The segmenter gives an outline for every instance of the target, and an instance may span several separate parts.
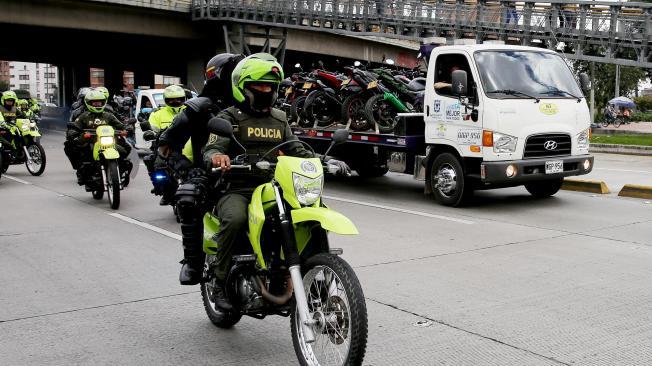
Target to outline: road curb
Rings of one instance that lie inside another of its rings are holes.
[[[652,156],[652,146],[625,145],[611,144],[591,143],[590,148],[590,152],[608,153],[632,155]]]
[[[609,194],[610,192],[605,182],[596,180],[569,179],[564,179],[564,181],[561,189],[564,190],[586,192],[590,193],[605,194]]]
[[[631,184],[626,184],[620,191],[617,196],[635,198],[652,199],[652,186],[635,185]]]

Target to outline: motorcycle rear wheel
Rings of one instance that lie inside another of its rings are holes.
[[[238,313],[229,313],[223,312],[216,307],[214,301],[211,300],[212,296],[212,285],[216,278],[212,277],[209,281],[201,281],[200,286],[204,308],[209,319],[213,324],[219,328],[227,329],[232,327],[240,321],[242,315]],[[210,261],[212,261],[214,256],[206,255],[205,266],[209,266]]]
[[[40,176],[44,172],[46,165],[46,156],[45,152],[43,148],[40,144],[36,143],[26,147],[32,159],[26,159],[25,164],[28,171],[31,175],[36,176]]]
[[[107,195],[111,208],[115,210],[119,209],[120,203],[120,179],[118,171],[118,165],[116,161],[108,161],[106,165],[106,187]]]
[[[354,366],[362,364],[366,350],[368,325],[367,312],[364,296],[358,279],[350,265],[338,256],[322,253],[309,258],[302,269],[305,274],[303,281],[306,292],[310,314],[318,323],[314,327],[315,343],[306,343],[303,334],[298,315],[295,307],[291,315],[291,328],[293,345],[300,364],[304,366],[323,365],[339,365]]]
[[[378,94],[368,100],[365,105],[365,113],[369,122],[377,125],[380,132],[383,133],[390,133],[395,129],[397,122],[397,112],[395,108],[382,94]]]
[[[325,127],[330,125],[338,118],[337,113],[340,106],[336,105],[331,99],[330,100],[324,91],[313,91],[308,97],[304,106],[305,113],[308,121],[316,121],[318,126]]]
[[[344,124],[348,124],[350,119],[350,128],[354,131],[366,131],[371,127],[371,123],[367,119],[364,111],[366,100],[364,96],[354,94],[345,99],[342,105],[342,111],[341,113]]]

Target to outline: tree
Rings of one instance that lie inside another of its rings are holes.
[[[611,64],[595,63],[595,82],[593,86],[595,97],[596,109],[599,110],[606,105],[609,100],[615,97],[616,65]],[[620,71],[620,95],[627,95],[637,90],[639,82],[647,77],[647,73],[645,69],[634,67],[621,66]],[[574,63],[574,68],[577,73],[585,72],[590,75],[590,67],[589,62],[583,61],[578,61]]]
[[[3,92],[9,90],[9,86],[10,88],[9,82],[8,82],[4,80],[0,80],[0,92]]]

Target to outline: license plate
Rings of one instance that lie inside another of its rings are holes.
[[[293,89],[294,88],[290,87],[286,89],[285,94],[286,96],[290,95],[293,91]]]
[[[563,166],[563,161],[560,161],[556,160],[554,161],[546,161],[545,166],[545,173],[548,174],[552,174],[561,173],[564,171]]]
[[[377,81],[373,81],[368,84],[367,89],[372,89],[377,87]]]
[[[309,82],[308,83],[304,83],[303,88],[304,89],[309,89],[311,88],[313,84]]]

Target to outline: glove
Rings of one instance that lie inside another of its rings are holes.
[[[325,161],[328,166],[328,169],[330,173],[346,176],[350,176],[351,174],[351,170],[350,168],[345,162],[331,158],[330,158]]]

